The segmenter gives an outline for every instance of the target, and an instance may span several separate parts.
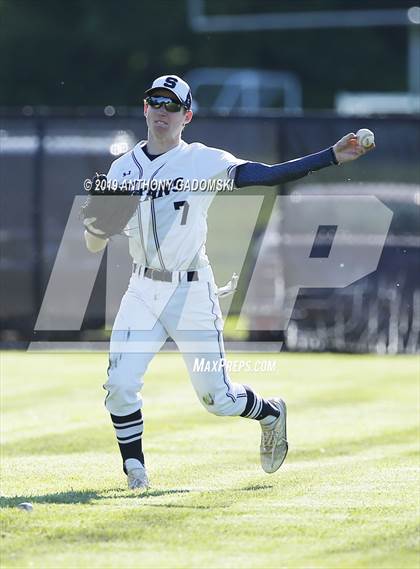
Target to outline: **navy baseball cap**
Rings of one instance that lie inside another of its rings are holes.
[[[188,84],[181,78],[175,75],[165,75],[155,79],[151,87],[145,91],[145,95],[152,95],[155,90],[162,89],[166,89],[172,92],[184,107],[189,110],[191,107],[192,101],[191,90]]]

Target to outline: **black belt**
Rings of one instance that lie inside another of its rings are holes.
[[[168,282],[173,282],[173,277],[174,273],[166,270],[161,270],[145,267],[144,269],[143,276],[152,280]],[[187,278],[187,282],[198,281],[198,271],[186,271]],[[135,263],[133,265],[133,273],[136,273],[140,266]],[[179,275],[179,280],[181,280],[181,274],[185,271],[176,271]]]

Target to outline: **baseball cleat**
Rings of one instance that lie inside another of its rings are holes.
[[[125,463],[127,474],[128,489],[147,489],[149,486],[149,481],[145,467],[141,463],[140,461],[133,459],[128,459]]]
[[[264,471],[268,473],[273,473],[277,471],[285,460],[288,450],[286,427],[287,410],[285,402],[279,398],[273,398],[268,401],[280,411],[280,415],[269,425],[264,425],[260,423],[262,430],[260,452],[261,464]]]

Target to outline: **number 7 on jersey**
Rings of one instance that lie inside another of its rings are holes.
[[[176,201],[178,202],[174,202],[174,210],[179,210],[182,206],[183,210],[181,221],[181,225],[186,225],[189,208],[189,205],[187,201]]]

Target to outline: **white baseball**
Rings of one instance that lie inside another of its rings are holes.
[[[358,130],[356,134],[358,143],[363,147],[366,148],[370,148],[374,143],[374,134],[371,130],[364,128]]]
[[[29,512],[32,512],[33,510],[33,506],[31,503],[27,502],[19,503],[17,507],[22,510]]]

